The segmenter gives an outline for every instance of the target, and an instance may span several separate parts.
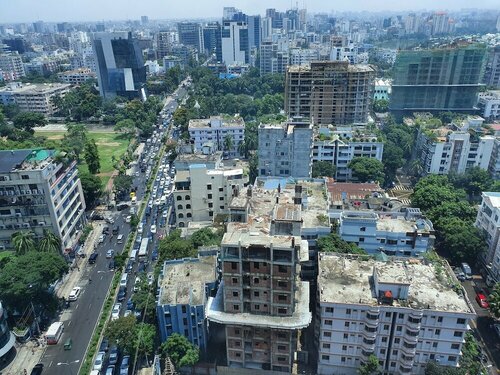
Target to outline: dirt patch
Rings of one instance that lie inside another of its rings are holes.
[[[96,141],[97,146],[98,145],[114,147],[119,147],[120,145],[120,143],[118,142],[104,142]]]
[[[56,135],[44,136],[48,139],[46,140],[59,140],[63,139],[64,135],[65,134],[60,134],[62,135]]]

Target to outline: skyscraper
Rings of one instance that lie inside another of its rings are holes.
[[[204,49],[206,54],[211,54],[215,53],[216,55],[217,61],[222,62],[222,49],[221,30],[221,26],[219,22],[213,22],[208,24],[203,27],[203,41]]]
[[[249,49],[251,50],[255,48],[258,49],[260,46],[262,38],[261,15],[256,15],[247,17],[248,33],[248,41]]]
[[[427,111],[431,112],[444,111],[474,112],[478,92],[481,86],[481,80],[486,54],[486,48],[480,45],[468,44],[449,45],[434,49],[424,50],[399,51],[394,67],[394,76],[390,106],[391,111],[398,116],[407,113]]]
[[[133,39],[130,32],[113,32],[111,33],[96,33],[93,37],[93,48],[97,63],[97,71],[100,94],[105,98],[119,96],[130,98],[145,97],[144,87],[146,80],[146,70],[143,60],[141,51],[135,39]]]
[[[203,53],[203,37],[201,25],[199,23],[189,22],[182,22],[177,24],[178,31],[179,37],[179,43],[180,43],[186,46],[190,46],[195,48],[199,53]]]
[[[245,22],[237,21],[223,21],[222,36],[222,60],[226,65],[241,64],[245,64],[249,63],[248,27]]]

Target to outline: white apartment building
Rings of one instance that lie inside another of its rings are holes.
[[[187,227],[189,222],[195,222],[212,221],[218,214],[229,214],[229,204],[234,196],[248,183],[248,177],[243,175],[243,169],[239,168],[217,169],[207,169],[206,165],[202,164],[190,165],[189,170],[177,171],[174,179],[175,187],[173,194],[174,196],[174,203],[177,221],[177,226],[181,228]]]
[[[348,60],[352,64],[367,64],[369,59],[368,53],[365,52],[361,53],[358,50],[358,46],[354,43],[350,43],[345,46],[332,46],[330,53],[330,61],[344,61]]]
[[[448,278],[456,278],[447,263],[439,275],[435,266],[421,259],[410,260],[395,258],[384,261],[372,259],[366,260],[361,256],[320,253],[318,261],[318,309],[315,325],[315,337],[318,353],[318,375],[355,375],[360,365],[372,354],[377,357],[384,374],[424,374],[427,362],[433,360],[442,365],[453,367],[458,366],[465,335],[470,328],[469,321],[475,318],[475,312],[463,290],[457,292],[449,287]]]
[[[0,103],[5,105],[12,104],[17,104],[22,112],[34,112],[43,114],[50,117],[57,109],[51,100],[52,97],[56,95],[64,96],[70,89],[70,84],[61,84],[57,83],[45,84],[23,84],[16,82],[17,83],[12,83],[0,89]]]
[[[0,66],[1,78],[6,81],[12,81],[17,80],[26,75],[23,62],[21,56],[17,53],[0,54]]]
[[[190,137],[194,142],[195,151],[203,151],[203,146],[207,143],[212,143],[218,151],[225,151],[224,156],[233,158],[241,156],[238,149],[239,144],[244,141],[244,134],[245,124],[243,119],[239,116],[229,117],[231,116],[213,116],[208,119],[194,119],[189,121],[188,130]],[[226,150],[224,145],[226,137],[230,137],[232,142],[232,147],[228,150]]]
[[[294,48],[289,49],[289,65],[305,65],[310,63],[314,61],[318,61],[320,58],[318,49],[310,49]]]
[[[468,168],[477,167],[487,170],[490,164],[495,141],[495,137],[491,136],[480,136],[473,132],[461,131],[453,131],[448,128],[441,128],[432,130],[421,128],[418,135],[416,144],[417,150],[423,170],[423,174],[448,174],[449,172],[464,173]]]
[[[61,238],[63,249],[73,248],[77,241],[77,237],[85,222],[84,211],[86,207],[75,161],[67,165],[54,161],[54,151],[40,149],[26,150],[0,151],[0,246],[7,248],[11,247],[11,237],[13,233],[25,230],[34,232],[36,238],[43,237],[43,229],[50,229]]]
[[[480,256],[485,271],[490,280],[496,282],[500,281],[500,193],[496,192],[482,192],[482,202],[474,225],[485,233],[488,246],[488,251]]]
[[[490,119],[492,120],[500,118],[500,90],[495,90],[479,93],[478,107],[479,107],[481,112],[481,116],[486,119]]]
[[[313,148],[312,161],[326,161],[332,163],[336,168],[335,180],[344,182],[353,180],[352,171],[347,165],[356,157],[363,157],[374,158],[382,162],[384,143],[378,140],[376,136],[371,134],[366,134],[363,130],[357,131],[352,127],[337,127],[332,130],[327,128],[320,128],[313,143]]]
[[[58,77],[62,82],[70,84],[79,85],[91,79],[97,79],[96,73],[92,72],[91,68],[80,68],[74,70],[58,73]]]
[[[384,79],[376,79],[374,83],[374,90],[373,94],[375,100],[389,100],[390,95],[392,91],[392,84],[390,80]]]

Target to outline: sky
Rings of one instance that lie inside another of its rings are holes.
[[[38,20],[49,22],[61,22],[139,19],[143,14],[153,19],[173,19],[222,17],[222,10],[224,6],[233,6],[240,9],[247,14],[264,14],[266,8],[275,8],[279,10],[285,10],[297,4],[301,9],[304,5],[309,12],[356,11],[382,11],[386,10],[397,11],[430,9],[441,10],[456,10],[473,7],[487,9],[498,9],[499,0],[479,0],[472,2],[468,0],[366,0],[344,1],[317,0],[255,0],[119,0],[0,0],[0,23],[32,22]]]

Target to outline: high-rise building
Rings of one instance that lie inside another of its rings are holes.
[[[375,70],[370,65],[354,65],[344,61],[328,62],[320,61],[318,62],[311,62],[310,66],[290,66],[286,73],[285,96],[285,112],[292,117],[305,117],[310,118],[313,124],[333,124],[337,125],[358,123],[367,123],[371,103]]]
[[[46,30],[45,25],[43,21],[37,21],[33,23],[33,28],[35,33],[44,33]]]
[[[269,40],[261,42],[259,58],[260,56],[260,71],[261,75],[265,74],[276,73],[285,73],[287,67],[289,63],[289,55],[288,51],[280,50],[279,44]]]
[[[18,52],[19,54],[23,54],[27,52],[31,51],[31,47],[25,39],[21,37],[10,37],[12,38],[3,39],[2,41],[8,48],[11,52]]]
[[[260,15],[256,15],[247,17],[248,33],[248,45],[250,50],[255,49],[259,49],[262,39],[262,27],[261,23],[262,23]]]
[[[484,83],[488,86],[495,88],[500,88],[500,45],[497,45],[489,50],[488,55],[485,72],[484,79]]]
[[[227,65],[248,64],[250,60],[250,54],[248,42],[249,42],[248,35],[248,27],[246,22],[238,21],[223,21],[222,34],[222,60]]]
[[[0,75],[2,75],[3,80],[7,81],[11,81],[18,80],[26,75],[23,62],[21,57],[16,51],[15,53],[5,54],[0,54]]]
[[[142,25],[145,25],[149,23],[149,17],[147,16],[141,16],[141,21]]]
[[[105,98],[111,98],[117,96],[121,96],[129,98],[145,97],[146,70],[143,59],[142,53],[136,40],[132,38],[132,34],[127,32],[113,32],[111,33],[95,33],[93,37],[93,48],[97,63],[97,71],[99,90],[101,95]]]
[[[258,155],[258,171],[260,176],[290,177],[299,178],[307,178],[311,176],[312,162],[313,128],[309,121],[305,121],[301,119],[295,119],[279,124],[260,124],[258,131],[259,144]]]
[[[173,42],[171,32],[169,31],[164,30],[160,30],[156,35],[156,47],[157,57],[158,59],[162,59],[170,54]]]
[[[356,375],[361,365],[372,355],[376,356],[383,372],[387,374],[424,374],[428,361],[434,361],[445,366],[458,367],[466,335],[470,328],[469,323],[477,315],[468,298],[464,298],[465,290],[460,286],[458,291],[451,285],[460,285],[449,265],[434,264],[422,259],[409,259],[393,258],[388,261],[369,259],[356,255],[320,253],[318,257],[318,278],[317,323],[315,327],[315,341],[318,352],[318,375],[335,374]]]
[[[392,94],[390,102],[390,108],[393,113],[398,116],[414,112],[434,112],[443,111],[470,112],[474,111],[478,93],[481,87],[482,73],[486,55],[486,48],[482,46],[469,44],[471,45],[450,45],[436,49],[424,50],[399,51],[393,70],[393,79]]]
[[[25,150],[0,151],[0,204],[2,208],[2,214],[0,218],[0,245],[4,248],[12,247],[11,237],[13,233],[22,230],[31,230],[37,239],[43,237],[45,229],[51,229],[61,240],[61,250],[71,248],[78,243],[78,236],[85,223],[85,203],[77,166],[75,161],[67,165],[54,159],[54,150],[27,149]]]
[[[220,62],[222,61],[222,43],[221,26],[219,22],[213,22],[203,26],[203,41],[205,53],[208,55],[214,54],[215,53],[217,61]]]
[[[179,43],[186,46],[190,46],[196,49],[200,53],[204,52],[203,45],[203,34],[201,24],[193,22],[181,22],[177,24]]]

